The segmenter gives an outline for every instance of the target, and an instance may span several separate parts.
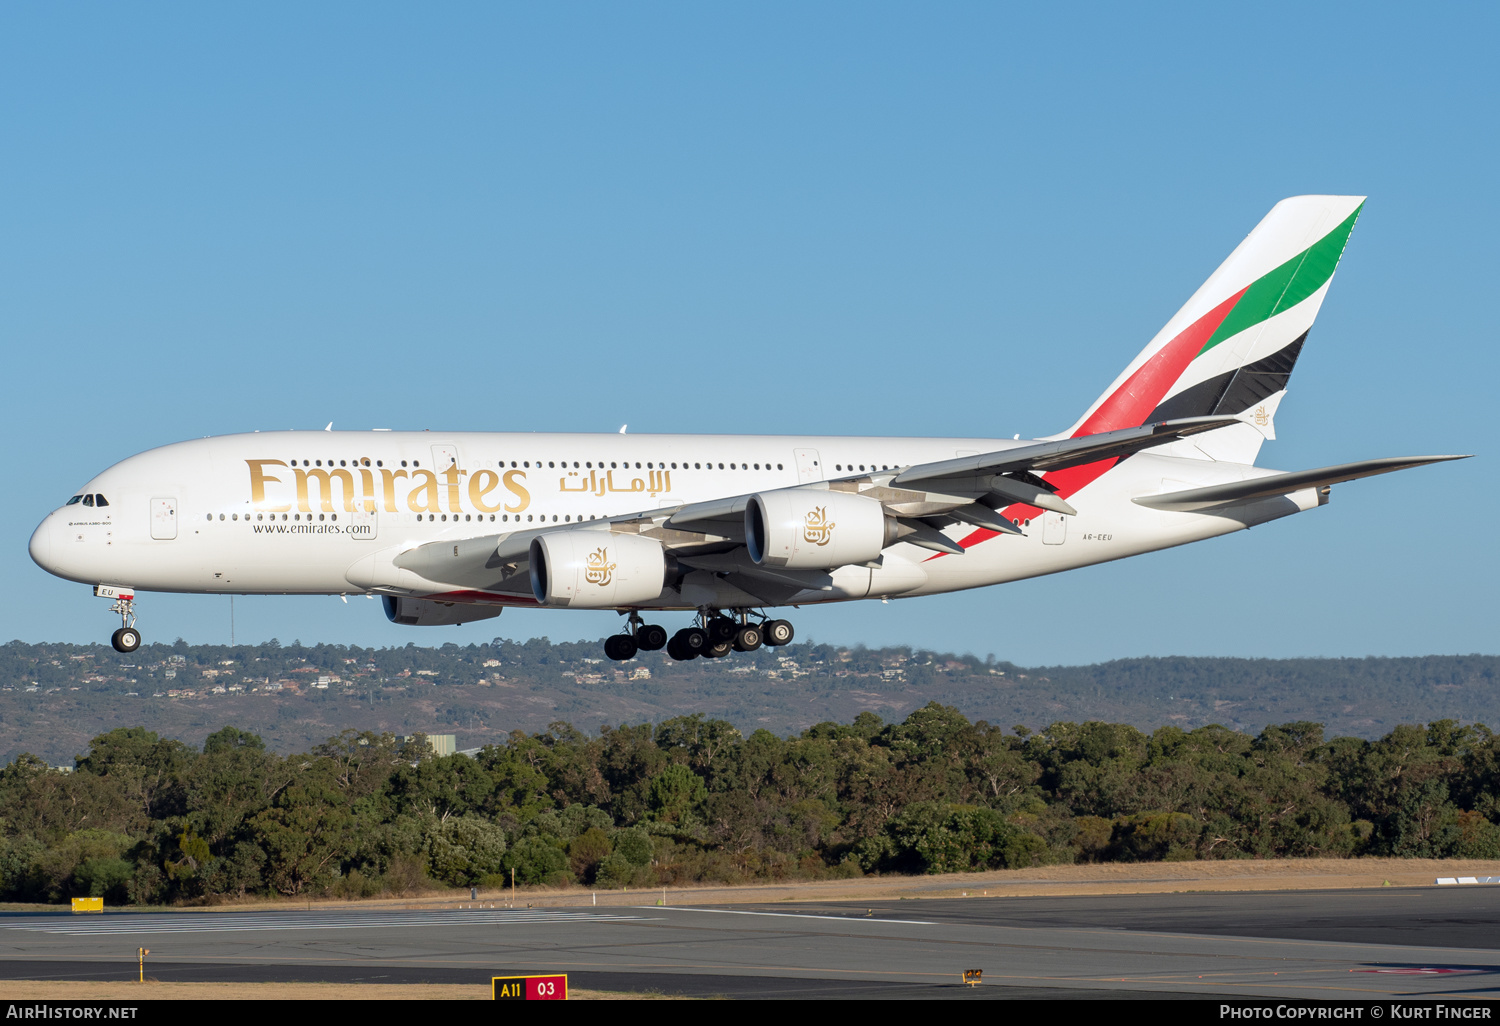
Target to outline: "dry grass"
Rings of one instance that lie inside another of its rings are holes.
[[[669,905],[766,903],[790,901],[852,901],[985,896],[1087,895],[1171,892],[1342,889],[1390,886],[1433,886],[1437,877],[1500,876],[1500,861],[1364,858],[1165,862],[1054,866],[969,874],[869,877],[856,879],[740,885],[692,885],[662,889],[593,892],[585,888],[520,889],[513,898],[509,891],[481,891],[478,901],[447,895],[343,902],[288,902],[284,907],[329,905],[409,909],[483,907],[522,907],[647,906],[664,901]],[[219,907],[264,907],[266,902]]]
[[[181,912],[315,908],[448,909],[478,907],[515,907],[650,906],[665,901],[670,905],[768,903],[788,901],[850,901],[987,896],[1088,895],[1174,892],[1344,889],[1390,886],[1432,886],[1437,877],[1500,876],[1500,861],[1375,858],[1161,862],[1058,866],[968,874],[868,877],[854,879],[735,885],[696,884],[663,889],[591,891],[586,888],[520,888],[514,895],[508,890],[483,890],[475,902],[463,891],[443,891],[403,897],[358,900],[257,898],[238,902],[174,909]],[[0,914],[10,911],[66,911],[65,906],[0,903]]]

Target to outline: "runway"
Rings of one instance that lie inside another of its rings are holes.
[[[1078,897],[1001,898],[732,906],[405,910],[324,907],[308,910],[121,912],[92,917],[44,913],[0,916],[0,979],[101,979],[134,977],[136,947],[149,947],[148,973],[158,979],[407,982],[487,982],[490,976],[567,971],[572,987],[740,997],[1225,997],[1335,999],[1402,998],[1491,999],[1500,992],[1500,887],[1479,887]],[[963,969],[983,969],[984,985],[971,990],[960,983]]]

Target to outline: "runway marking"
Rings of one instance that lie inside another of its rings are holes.
[[[826,920],[842,922],[859,922],[882,923],[905,925],[940,925],[935,922],[915,920],[904,920],[875,918],[860,916],[839,916],[789,913],[781,913],[685,907],[664,907],[661,911],[674,911],[769,917]],[[640,907],[644,910],[656,910],[646,907]]]
[[[465,925],[514,926],[588,922],[647,922],[657,918],[628,914],[532,910],[439,910],[430,912],[274,913],[184,914],[172,915],[133,914],[97,919],[56,919],[40,921],[0,920],[0,929],[82,936],[155,933],[193,933],[382,928]]]

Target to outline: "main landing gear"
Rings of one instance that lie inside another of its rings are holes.
[[[653,651],[665,647],[668,656],[677,661],[685,661],[699,657],[724,658],[734,651],[751,652],[764,645],[779,646],[790,643],[794,637],[793,625],[787,620],[763,620],[758,623],[751,622],[749,611],[743,609],[733,610],[731,615],[712,609],[700,610],[696,623],[677,632],[668,639],[665,630],[655,625],[644,624],[637,613],[631,612],[629,631],[607,639],[604,646],[606,657],[616,661],[624,661],[634,657],[638,650]]]
[[[112,646],[118,653],[127,654],[136,651],[141,645],[141,635],[135,627],[135,617],[132,593],[117,593],[113,596],[115,600],[109,611],[117,613],[122,617],[122,627],[113,633],[111,639]]]
[[[604,642],[604,651],[606,656],[613,661],[626,661],[635,657],[638,651],[656,651],[668,646],[669,642],[666,630],[658,625],[645,624],[637,612],[632,611],[629,615],[629,632],[612,636]]]

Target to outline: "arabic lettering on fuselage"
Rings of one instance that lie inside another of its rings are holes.
[[[296,468],[281,460],[247,460],[252,507],[267,512],[312,511],[449,513],[522,513],[532,505],[526,470],[464,469],[452,464],[441,472],[420,468]],[[604,496],[611,493],[644,493],[652,497],[672,491],[670,470],[650,470],[645,477],[615,478],[615,471],[589,471],[586,478],[574,470],[559,479],[558,491],[562,494]]]
[[[646,492],[652,496],[671,491],[670,471],[660,470],[649,471],[646,481],[639,477],[631,478],[628,485],[616,484],[613,470],[608,470],[601,478],[598,471],[590,470],[586,479],[577,471],[570,471],[559,479],[559,491],[566,493],[590,493],[601,497],[608,493],[633,492]]]

